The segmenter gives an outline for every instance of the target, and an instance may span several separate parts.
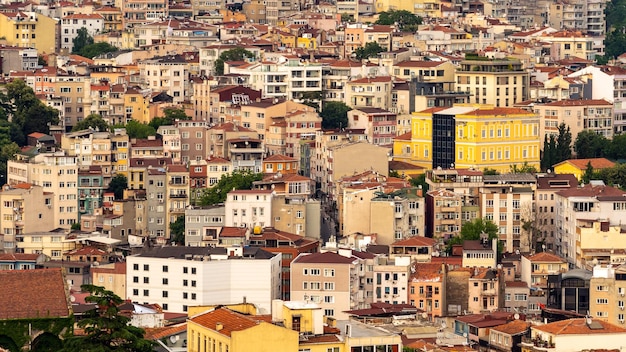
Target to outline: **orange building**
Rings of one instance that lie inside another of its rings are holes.
[[[264,173],[275,173],[279,172],[283,174],[297,174],[299,167],[299,163],[297,159],[279,154],[275,154],[268,157],[263,160],[263,169],[262,169]]]
[[[411,275],[409,279],[409,285],[408,302],[412,305],[425,312],[431,320],[435,317],[439,317],[443,316],[443,308],[445,305],[445,265],[426,263],[414,263],[411,269]]]

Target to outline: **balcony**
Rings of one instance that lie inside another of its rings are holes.
[[[187,194],[185,193],[176,193],[172,194],[169,194],[170,198],[187,198]]]
[[[532,347],[533,352],[534,351],[556,351],[555,344],[551,341],[547,341],[540,338],[535,337],[537,338],[522,337],[522,338],[521,346]]]

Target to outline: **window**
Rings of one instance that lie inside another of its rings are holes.
[[[334,277],[335,275],[335,270],[333,269],[324,269],[324,276],[327,277]]]
[[[144,264],[143,266],[143,270],[145,271],[149,271],[149,266],[148,264]]]
[[[334,290],[334,282],[325,282],[324,285],[324,290]]]
[[[144,291],[143,289],[143,295],[144,297],[148,297],[149,295],[149,290],[145,289]]]
[[[162,284],[164,285],[168,285],[168,278],[163,278],[162,280]]]
[[[168,291],[162,291],[162,296],[163,298],[167,298],[168,296]]]
[[[168,272],[168,266],[167,265],[163,265],[162,270],[164,272]]]
[[[139,270],[139,264],[133,264],[133,270]]]
[[[332,309],[325,309],[324,311],[324,315],[327,316],[334,316],[334,310]]]
[[[514,296],[516,301],[526,301],[527,299],[527,294],[517,293],[516,292],[515,296]]]
[[[608,304],[608,299],[604,298],[599,298],[596,300],[597,304]]]

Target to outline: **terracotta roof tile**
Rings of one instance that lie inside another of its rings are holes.
[[[407,239],[396,241],[389,246],[432,246],[437,242],[434,239],[420,236],[414,236]]]
[[[537,326],[534,326],[533,329],[557,335],[577,335],[598,334],[617,333],[624,334],[626,333],[626,329],[620,327],[598,319],[592,319],[593,324],[599,324],[603,328],[595,329],[591,329],[586,323],[584,318],[575,318]]]
[[[330,252],[323,253],[319,253],[307,254],[301,255],[294,259],[293,263],[323,263],[346,264],[350,264],[354,262],[354,258],[348,258],[336,253]]]
[[[554,254],[546,252],[541,252],[533,255],[527,258],[533,262],[552,262],[562,263],[566,262],[560,257]]]
[[[511,322],[491,328],[493,330],[505,333],[511,335],[515,335],[519,334],[524,333],[529,329],[530,323],[522,320],[513,320]]]
[[[219,331],[220,334],[230,337],[233,332],[246,330],[259,325],[259,321],[235,312],[225,308],[220,308],[194,316],[189,319],[192,322],[212,330],[216,330],[218,323],[221,323],[222,327]]]
[[[574,159],[566,160],[556,165],[559,165],[565,163],[571,164],[581,170],[585,170],[587,168],[587,164],[591,162],[591,166],[595,169],[601,169],[614,167],[615,163],[605,158],[592,158],[588,159]]]
[[[3,296],[3,302],[0,306],[0,319],[18,319],[52,317],[67,317],[71,315],[71,307],[69,303],[68,292],[66,289],[66,282],[61,268],[55,268],[51,269],[21,270],[14,270],[0,271],[0,281],[2,285],[3,292],[11,293]]]

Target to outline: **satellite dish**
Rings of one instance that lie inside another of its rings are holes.
[[[75,302],[76,300],[75,296],[71,295],[70,297],[70,301],[72,302]]]
[[[447,326],[446,322],[444,321],[442,321],[441,326],[442,329],[445,329]]]
[[[464,332],[463,335],[463,337],[467,338],[468,337],[468,333],[466,332]]]
[[[593,323],[591,322],[593,322],[591,317],[586,317],[586,324],[589,325]]]
[[[443,342],[439,339],[436,339],[436,344],[439,345]]]
[[[177,335],[173,335],[169,337],[169,339],[171,343],[175,343],[179,340],[179,336]]]
[[[423,312],[421,316],[422,316],[423,319],[427,319],[428,318],[428,314],[425,312]]]
[[[432,254],[433,257],[439,257],[440,254],[439,251],[434,251]]]
[[[517,320],[519,320],[520,316],[518,313],[515,313],[514,315],[514,319]]]

